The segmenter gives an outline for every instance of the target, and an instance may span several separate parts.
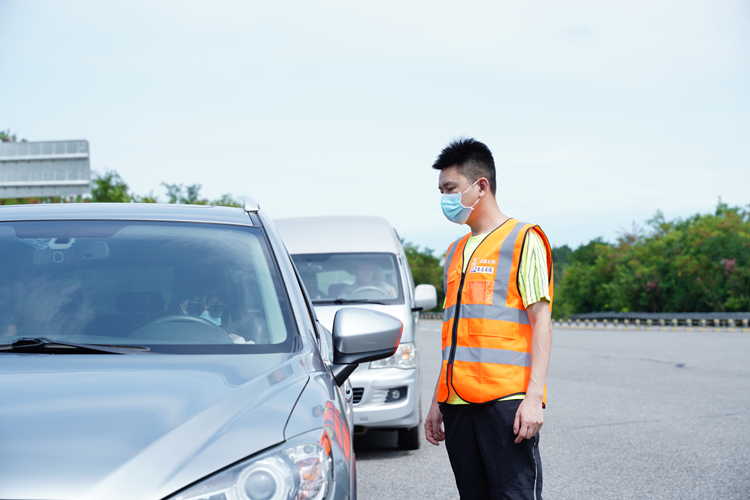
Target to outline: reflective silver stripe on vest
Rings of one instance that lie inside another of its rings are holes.
[[[526,224],[522,222],[518,221],[507,237],[503,241],[499,252],[496,270],[495,282],[493,290],[493,305],[505,307],[507,301],[508,289],[511,278],[511,274],[513,266],[513,258],[515,243],[519,232]],[[528,324],[528,320],[523,324]]]
[[[524,310],[507,307],[503,304],[500,306],[496,305],[474,304],[461,304],[460,315],[460,319],[482,319],[514,322],[523,325],[529,325],[528,313]],[[454,317],[455,309],[455,305],[446,309],[444,317],[445,322]]]
[[[518,352],[510,350],[456,346],[454,361],[500,364],[523,367],[531,367],[531,362],[530,353]],[[451,345],[442,350],[442,358],[444,362],[449,359]]]
[[[492,305],[478,304],[461,304],[460,319],[483,319],[513,322],[524,325],[530,325],[526,310],[506,307],[509,283],[512,278],[513,258],[515,244],[519,231],[528,224],[518,221],[503,241],[497,257],[497,262],[493,292],[493,300]],[[444,321],[449,321],[455,315],[455,306],[449,306],[444,313]],[[450,261],[446,259],[446,285],[444,288],[447,292],[447,271]]]
[[[444,290],[447,290],[447,278],[448,272],[453,255],[459,244],[461,240],[460,239],[453,242],[449,248],[444,264]]]
[[[447,293],[447,280],[448,272],[452,258],[462,238],[461,239],[454,241],[452,245],[449,248],[444,264],[444,275],[443,290]],[[450,317],[448,314],[448,309],[444,313],[444,322],[447,322],[452,316],[452,312]],[[449,309],[453,309],[452,305]]]
[[[455,305],[449,307],[445,309],[444,314],[444,322],[446,322],[453,318],[455,313]]]

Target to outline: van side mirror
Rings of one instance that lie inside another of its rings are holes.
[[[336,312],[333,323],[333,362],[332,369],[337,383],[340,387],[360,363],[386,358],[394,354],[398,347],[403,329],[403,325],[401,321],[390,315],[375,311],[356,308],[342,308]]]
[[[416,286],[415,291],[414,306],[411,311],[426,311],[435,308],[437,304],[437,294],[434,285],[424,284]]]

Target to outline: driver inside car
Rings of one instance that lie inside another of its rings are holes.
[[[380,272],[376,265],[369,261],[364,260],[358,262],[355,271],[356,280],[354,284],[348,285],[341,290],[339,297],[345,297],[353,294],[366,287],[373,288],[377,288],[389,297],[396,297],[397,293],[396,289],[385,281],[382,272]]]
[[[226,308],[226,304],[221,300],[219,295],[215,289],[208,289],[193,296],[192,300],[188,297],[178,303],[178,314],[194,316],[202,318],[220,327],[222,323],[222,316]],[[229,335],[235,343],[241,344],[253,342],[248,342],[241,336],[230,332]]]

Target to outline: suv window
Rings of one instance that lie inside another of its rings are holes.
[[[285,293],[261,230],[257,228],[224,225],[156,222],[84,221],[38,221],[0,223],[0,343],[9,343],[21,337],[44,337],[72,342],[125,345],[130,344],[147,345],[157,352],[210,353],[269,352],[290,351],[294,334]]]
[[[327,253],[325,254],[297,254],[292,257],[313,303],[356,302],[371,302],[391,304],[403,304],[403,292],[395,255],[387,253]]]

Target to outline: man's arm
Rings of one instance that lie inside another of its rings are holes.
[[[433,445],[439,446],[439,441],[443,441],[445,438],[445,434],[442,423],[443,419],[441,411],[440,411],[437,399],[438,388],[440,383],[440,377],[439,375],[430,407],[425,423],[425,437]]]
[[[543,299],[526,307],[532,331],[531,362],[531,372],[525,398],[521,403],[516,413],[513,430],[516,435],[515,443],[519,443],[524,439],[532,438],[541,428],[543,424],[543,418],[542,403],[544,391],[544,386],[549,363],[552,339],[551,313],[548,301]]]

